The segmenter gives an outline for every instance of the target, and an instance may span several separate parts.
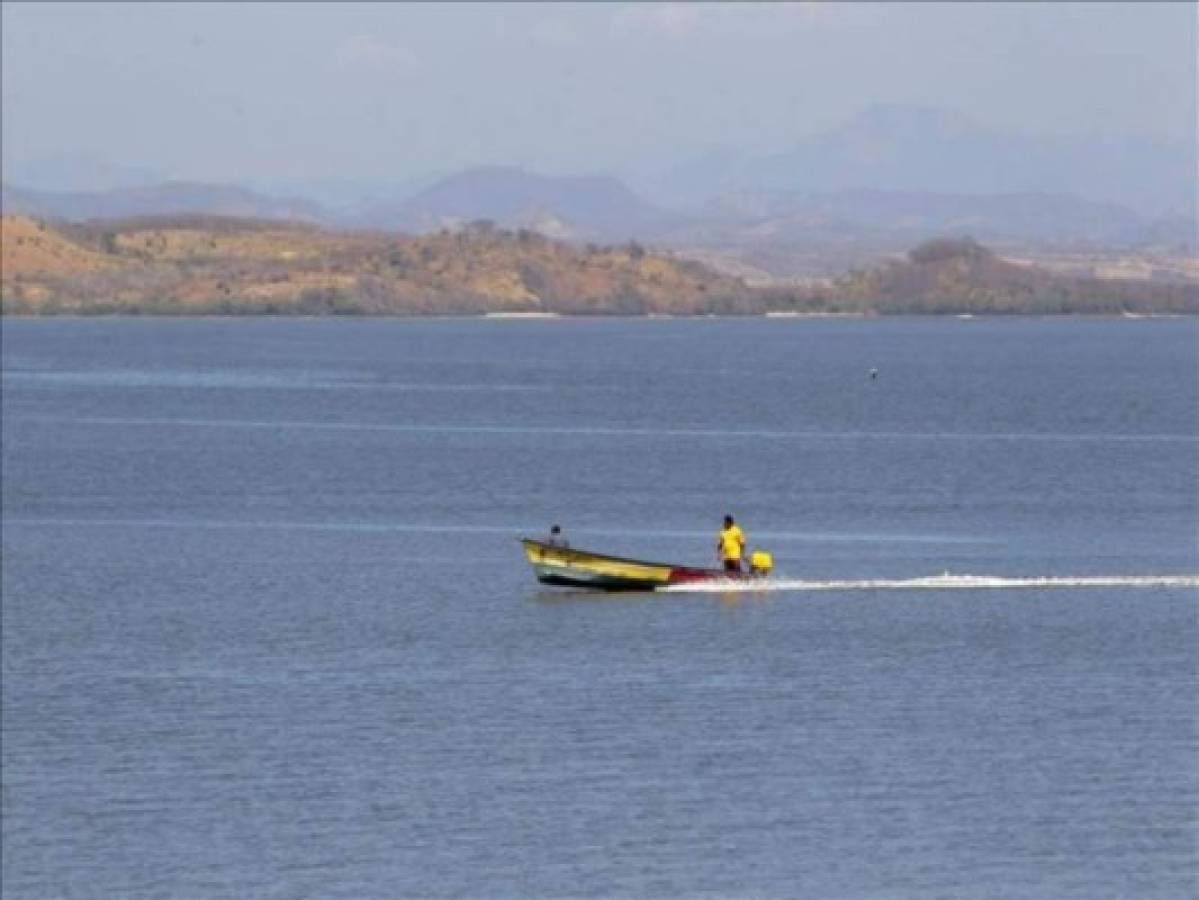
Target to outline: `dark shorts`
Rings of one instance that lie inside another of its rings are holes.
[[[724,570],[727,572],[731,572],[740,573],[742,570],[740,560],[734,559],[726,559],[724,562]]]

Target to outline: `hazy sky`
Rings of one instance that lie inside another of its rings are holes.
[[[832,127],[874,103],[920,104],[965,113],[987,128],[1025,133],[1128,135],[1191,141],[1196,127],[1196,6],[1192,4],[870,4],[862,3],[501,5],[269,4],[45,4],[3,3],[3,147],[6,164],[60,154],[83,154],[190,178],[407,178],[479,163],[515,163],[548,173],[659,167],[718,147],[756,153],[782,151],[799,139]]]

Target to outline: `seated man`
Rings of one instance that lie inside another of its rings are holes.
[[[545,542],[547,545],[556,547],[569,548],[569,543],[565,538],[559,525],[555,524],[551,527],[549,535]]]

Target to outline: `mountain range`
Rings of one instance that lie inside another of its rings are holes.
[[[427,233],[481,219],[517,228],[524,227],[555,238],[628,239],[658,235],[682,220],[643,199],[617,178],[603,175],[551,177],[535,174],[516,167],[479,167],[452,175],[405,199],[361,208],[348,215],[348,224]]]
[[[454,173],[433,182],[411,182],[407,193],[381,187],[376,197],[348,205],[333,206],[302,195],[303,185],[292,185],[286,197],[242,186],[174,181],[145,183],[150,170],[64,163],[13,169],[16,175],[35,176],[42,190],[5,182],[3,212],[74,221],[160,214],[199,214],[294,221],[358,229],[429,233],[482,221],[581,243],[621,243],[634,240],[674,250],[721,254],[770,276],[824,275],[897,252],[935,236],[970,236],[1008,249],[1115,250],[1186,256],[1197,251],[1195,149],[1143,141],[1073,141],[993,134],[961,116],[932,109],[880,106],[864,111],[839,128],[800,142],[784,152],[753,157],[725,151],[683,162],[656,177],[636,179],[637,190],[613,175],[547,176],[515,167],[485,166]],[[56,173],[60,183],[79,188],[98,178],[107,189],[50,191],[43,188]]]
[[[6,214],[20,214],[71,221],[142,216],[196,214],[245,218],[264,218],[313,223],[324,220],[328,213],[317,204],[304,199],[271,197],[236,185],[210,184],[172,181],[144,186],[68,192],[35,190],[8,184],[0,185],[0,204]]]
[[[1001,133],[986,129],[962,114],[931,108],[881,104],[866,108],[835,129],[806,138],[779,152],[762,155],[715,152],[682,162],[655,177],[641,179],[637,185],[661,203],[680,204],[737,190],[780,190],[790,192],[831,192],[869,188],[903,192],[946,194],[1066,194],[1129,207],[1147,218],[1194,212],[1199,189],[1196,142],[1170,143],[1135,137],[1051,137]]]

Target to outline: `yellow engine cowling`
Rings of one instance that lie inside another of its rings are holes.
[[[751,554],[750,561],[750,569],[753,574],[763,575],[767,575],[773,570],[773,559],[771,554],[765,550],[757,549]]]

